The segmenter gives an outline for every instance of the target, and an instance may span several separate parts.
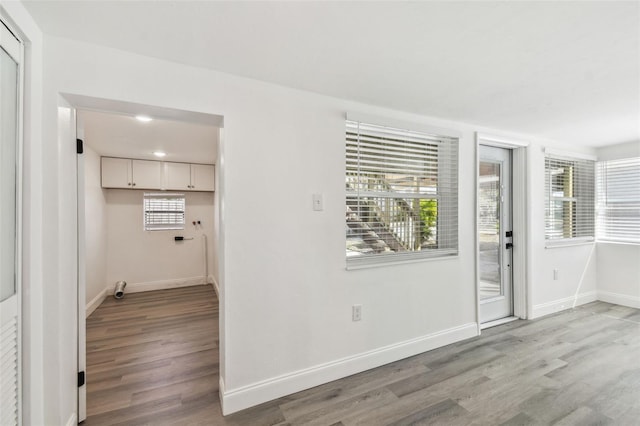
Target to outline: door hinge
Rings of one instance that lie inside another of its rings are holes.
[[[509,238],[513,236],[513,231],[506,231],[506,233],[505,237]]]
[[[506,249],[511,249],[513,248],[513,244],[509,242],[510,243],[506,243]]]
[[[78,387],[82,387],[85,383],[85,371],[82,371],[78,372]]]
[[[80,139],[76,139],[76,146],[77,154],[82,154],[83,152],[83,141]]]

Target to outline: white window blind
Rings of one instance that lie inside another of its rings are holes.
[[[419,132],[352,121],[346,121],[346,250],[347,262],[352,265],[404,260],[415,258],[456,255],[458,250],[458,139]]]
[[[597,236],[599,240],[636,243],[640,243],[640,157],[598,162],[596,171],[597,191]]]
[[[144,201],[143,205],[144,213],[144,230],[163,230],[184,229],[185,219],[185,199],[184,194],[156,193],[144,193]]]
[[[553,156],[547,154],[545,158],[545,237],[548,242],[576,239],[585,240],[593,240],[595,235],[595,214],[594,161]]]

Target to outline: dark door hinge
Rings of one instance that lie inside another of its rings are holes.
[[[82,154],[83,152],[83,141],[80,139],[76,139],[76,144],[77,154]]]
[[[78,387],[80,387],[84,385],[85,383],[85,372],[83,371],[79,372],[78,373]]]
[[[513,247],[513,243],[506,243],[506,249],[512,249]]]
[[[513,231],[506,231],[506,235],[504,235],[508,238],[513,236]]]

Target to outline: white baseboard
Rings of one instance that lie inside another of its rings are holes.
[[[107,297],[108,291],[107,293],[107,288],[105,288],[89,302],[86,304],[85,317],[86,318],[91,315],[105,299]],[[113,289],[112,292],[113,294]]]
[[[67,426],[77,426],[78,424],[76,413],[75,412],[71,414],[71,415],[67,422],[64,424]]]
[[[146,282],[130,283],[128,282],[125,288],[125,298],[127,293],[133,293],[151,291],[184,287],[200,285],[206,285],[207,281],[204,276],[200,276],[196,277],[182,278],[158,281]],[[110,295],[114,294],[115,283],[107,287],[107,294]]]
[[[348,357],[276,377],[235,389],[228,390],[224,388],[224,382],[220,381],[220,391],[223,414],[226,415],[287,395],[399,360],[478,335],[478,323],[470,323],[456,327]]]
[[[224,380],[222,376],[220,376],[219,379],[219,396],[221,407],[222,413],[225,413],[224,403],[224,399],[223,396],[225,393],[225,384]]]
[[[208,283],[212,284],[212,285],[219,299],[220,296],[220,292],[219,285],[214,276],[213,275],[209,275],[208,279]]]
[[[640,309],[640,297],[622,294],[603,291],[597,291],[597,299],[601,301],[615,304],[635,308]]]
[[[598,300],[596,291],[590,291],[573,296],[536,305],[533,306],[533,312],[531,319],[537,318],[571,308]]]

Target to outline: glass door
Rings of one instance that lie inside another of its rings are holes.
[[[478,209],[479,275],[480,318],[483,323],[511,316],[513,312],[512,281],[511,216],[511,151],[507,149],[481,145],[478,182]]]
[[[19,423],[20,351],[20,324],[19,275],[19,207],[18,152],[20,132],[19,123],[20,43],[0,20],[0,338],[1,375],[0,400],[0,425],[15,425]]]

